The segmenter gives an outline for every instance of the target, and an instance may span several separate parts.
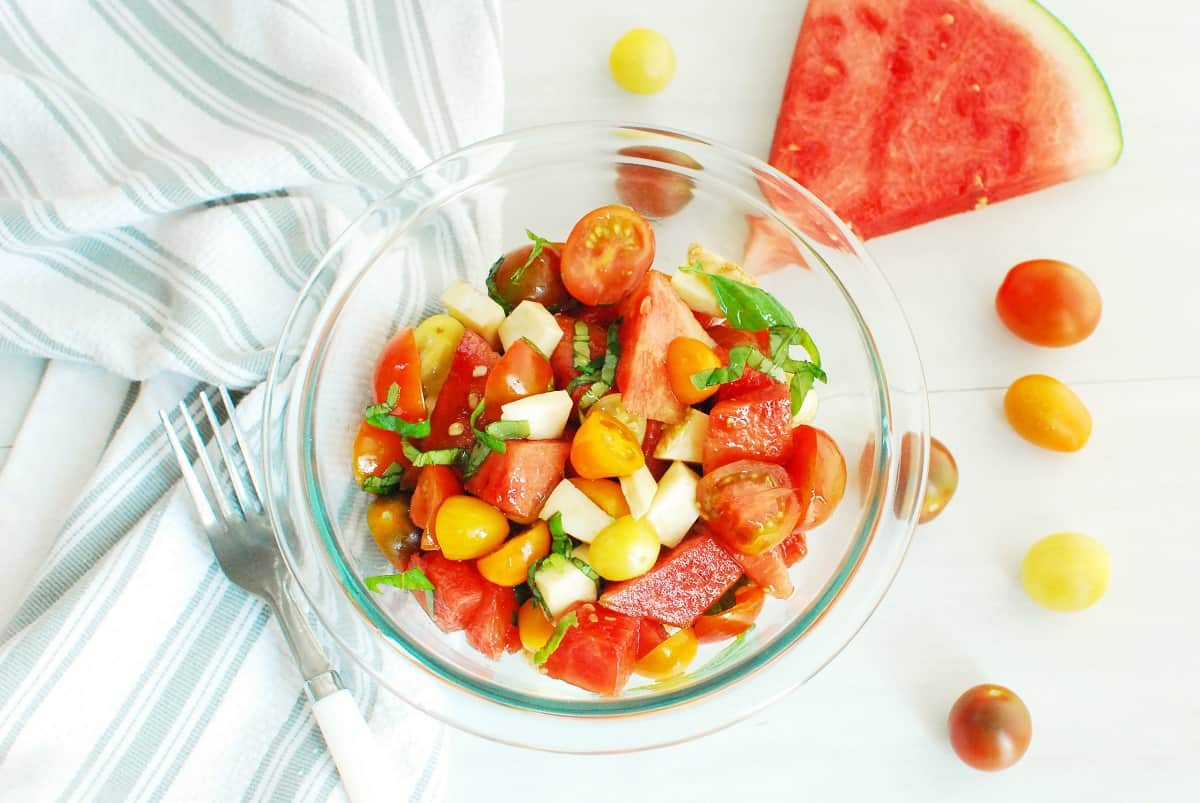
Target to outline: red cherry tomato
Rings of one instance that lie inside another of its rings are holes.
[[[434,526],[438,509],[445,500],[463,493],[462,485],[454,471],[446,465],[429,465],[421,468],[412,497],[409,512],[413,524],[425,531],[422,538],[422,549],[434,549],[438,548]]]
[[[699,642],[719,641],[738,636],[753,624],[763,607],[765,596],[761,587],[750,583],[736,590],[734,598],[735,604],[731,607],[718,613],[700,616],[693,624],[693,630]]]
[[[397,384],[399,391],[398,403],[391,413],[407,421],[419,421],[425,418],[426,409],[421,378],[420,360],[413,330],[408,327],[397,332],[384,347],[375,366],[373,383],[376,403],[384,401],[392,384]]]
[[[560,258],[563,243],[544,245],[537,256],[530,260],[534,246],[529,245],[518,248],[504,255],[493,265],[488,278],[488,286],[508,313],[525,299],[543,304],[550,312],[557,312],[574,305],[574,301],[566,290],[561,277]]]
[[[802,506],[803,514],[799,527],[805,531],[824,522],[831,516],[844,494],[846,483],[846,466],[844,458],[835,441],[825,431],[802,424],[793,430],[793,452],[787,463],[788,474]]]
[[[633,289],[650,268],[655,252],[654,234],[645,218],[627,206],[610,205],[593,210],[578,221],[568,237],[561,256],[562,277],[567,290],[578,300],[589,305],[614,304]]]
[[[758,554],[783,541],[795,528],[802,512],[800,503],[792,488],[786,471],[780,466],[753,460],[740,460],[723,466],[704,475],[697,488],[696,497],[701,516],[715,535],[731,547],[745,554]]]
[[[1101,317],[1102,305],[1099,291],[1087,274],[1071,265],[1057,260],[1031,260],[1017,265],[1009,271],[997,293],[995,304],[1000,318],[1014,334],[1033,344],[1051,347],[1063,347],[1081,342],[1095,330]]]
[[[487,379],[484,396],[489,409],[497,410],[500,406],[524,397],[545,392],[550,389],[553,381],[553,371],[548,360],[524,340],[517,340],[505,353],[491,370]]]
[[[1002,770],[1014,764],[1024,755],[1031,741],[1032,725],[1030,714],[1022,700],[1007,688],[992,684],[982,684],[969,689],[960,696],[949,713],[948,726],[951,745],[961,760],[975,769],[991,771]]]
[[[689,177],[667,169],[638,164],[620,163],[617,167],[616,191],[621,201],[646,216],[660,218],[675,214],[690,202],[693,195],[694,181]],[[633,146],[621,149],[618,153],[624,156],[657,161],[698,170],[702,166],[685,153],[671,149],[652,146]]]

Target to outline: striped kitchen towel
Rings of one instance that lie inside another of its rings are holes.
[[[207,382],[251,390],[262,382],[274,342],[298,289],[350,215],[439,154],[499,131],[502,114],[499,20],[495,0],[90,0],[86,2],[0,2],[0,350],[51,357],[30,412],[0,475],[0,535],[7,551],[0,579],[0,801],[318,801],[344,799],[283,641],[263,605],[225,580],[195,522],[153,412],[182,400],[190,404]],[[342,673],[393,758],[396,800],[437,800],[444,793],[444,728],[382,693],[369,679],[342,662]],[[242,421],[256,431],[261,387],[241,402]]]

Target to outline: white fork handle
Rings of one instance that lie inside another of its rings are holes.
[[[341,689],[318,700],[313,704],[313,711],[340,776],[348,798],[353,803],[381,803],[395,800],[397,779],[384,771],[393,764],[385,762],[385,757],[348,690]]]

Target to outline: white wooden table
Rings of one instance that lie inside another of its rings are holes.
[[[1200,109],[1193,82],[1200,73],[1200,10],[1189,0],[1124,3],[1052,0],[1052,8],[1088,46],[1110,82],[1124,122],[1127,148],[1118,167],[1102,175],[870,242],[870,249],[891,280],[908,314],[925,361],[935,434],[954,450],[962,474],[958,494],[942,517],[920,529],[895,587],[864,631],[829,668],[797,693],[742,725],[685,746],[621,757],[571,758],[520,751],[456,733],[451,740],[451,801],[774,801],[1200,801],[1200,285]],[[629,120],[691,130],[765,157],[804,0],[673,0],[588,3],[512,0],[504,8],[509,128],[580,118]],[[993,294],[1008,266],[1033,256],[1065,259],[1089,271],[1104,295],[1104,319],[1095,335],[1079,347],[1053,352],[1026,345],[1005,332],[992,311]],[[1034,719],[1033,747],[1015,768],[997,775],[979,774],[958,763],[945,740],[945,714],[960,691],[984,680],[1008,685],[1024,697]],[[1034,539],[1059,530],[1081,530],[1103,541],[1112,556],[1113,578],[1107,597],[1087,612],[1065,616],[1040,609],[1023,594],[1017,577],[1020,557]],[[1089,447],[1074,456],[1041,452],[1010,433],[999,406],[1003,390],[1017,375],[1048,372],[1072,384],[1090,408],[1096,425]],[[676,45],[679,65],[675,82],[659,96],[637,97],[618,89],[607,76],[607,48],[626,28],[644,25],[664,30]],[[43,368],[37,360],[0,358],[0,462],[4,457]]]

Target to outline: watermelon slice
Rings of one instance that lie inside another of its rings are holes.
[[[545,662],[544,669],[547,675],[599,694],[615,694],[625,686],[634,669],[641,627],[638,619],[586,602],[575,609],[578,625],[567,628],[560,644]]]
[[[810,0],[795,50],[776,127],[770,161],[830,205],[864,240],[1052,185],[1114,164],[1122,150],[1122,134],[1113,101],[1101,74],[1078,40],[1055,18],[1033,0]],[[781,215],[790,216],[785,203],[779,203]]]
[[[456,561],[445,558],[439,551],[414,554],[410,565],[421,569],[435,589],[433,593],[434,607],[430,613],[438,627],[446,632],[455,632],[468,626],[492,584],[477,571],[473,561]],[[412,592],[418,601],[425,607],[427,591],[416,590]]]

